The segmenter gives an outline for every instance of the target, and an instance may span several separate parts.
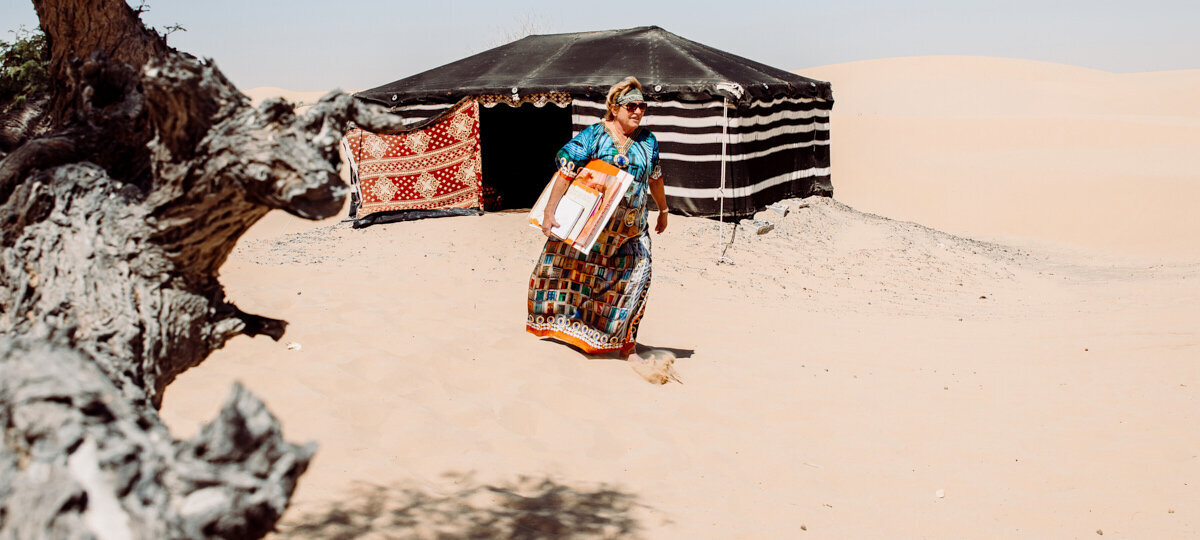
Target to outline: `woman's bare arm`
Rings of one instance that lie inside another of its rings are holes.
[[[561,172],[557,172],[554,176],[553,180],[554,184],[547,202],[544,215],[542,221],[542,227],[543,233],[547,236],[551,236],[551,230],[560,224],[553,218],[559,202],[571,183],[571,180],[564,176]]]
[[[661,176],[657,176],[649,181],[650,192],[659,210],[657,222],[655,229],[656,233],[660,233],[666,230],[669,211],[666,200],[664,182]]]

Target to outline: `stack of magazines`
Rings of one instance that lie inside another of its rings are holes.
[[[557,238],[572,245],[578,251],[588,253],[611,218],[633,180],[631,174],[599,159],[590,162],[579,171],[555,208],[554,219],[558,224],[550,233]],[[540,229],[545,211],[554,183],[553,177],[528,215],[532,226]]]

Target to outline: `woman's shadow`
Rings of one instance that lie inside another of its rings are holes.
[[[631,366],[636,373],[649,383],[661,385],[669,382],[684,383],[676,367],[675,360],[682,358],[689,358],[694,354],[694,349],[680,349],[664,347],[656,347],[645,345],[639,343],[636,348],[636,353],[641,358],[640,362],[631,359]]]
[[[664,351],[668,352],[676,359],[684,359],[691,358],[695,353],[694,349],[688,349],[665,347],[659,347],[644,345],[639,343],[636,350],[640,356],[643,352],[658,351]]]
[[[675,360],[691,358],[695,351],[690,349],[651,346],[637,343],[635,351],[642,361],[630,361],[630,365],[636,373],[648,382],[661,385],[669,382],[684,383],[675,365]],[[588,353],[575,344],[560,341],[551,337],[543,337],[542,341],[558,343],[576,350],[588,357],[597,360],[619,360],[624,361],[624,357],[619,353],[615,352],[601,353],[596,354]]]

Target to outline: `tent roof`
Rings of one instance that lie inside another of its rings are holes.
[[[726,96],[737,103],[785,97],[833,98],[829,83],[806,78],[683,38],[656,26],[629,29],[531,36],[382,86],[357,93],[357,97],[391,106],[421,103],[452,103],[469,95],[556,92],[567,92],[573,96],[603,100],[609,87],[629,75],[637,76],[649,99],[677,99],[685,101],[704,101]]]

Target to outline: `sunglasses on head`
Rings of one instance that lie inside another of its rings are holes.
[[[623,106],[627,111],[632,112],[639,110],[645,111],[649,105],[645,102],[641,102],[635,103],[627,103]]]

